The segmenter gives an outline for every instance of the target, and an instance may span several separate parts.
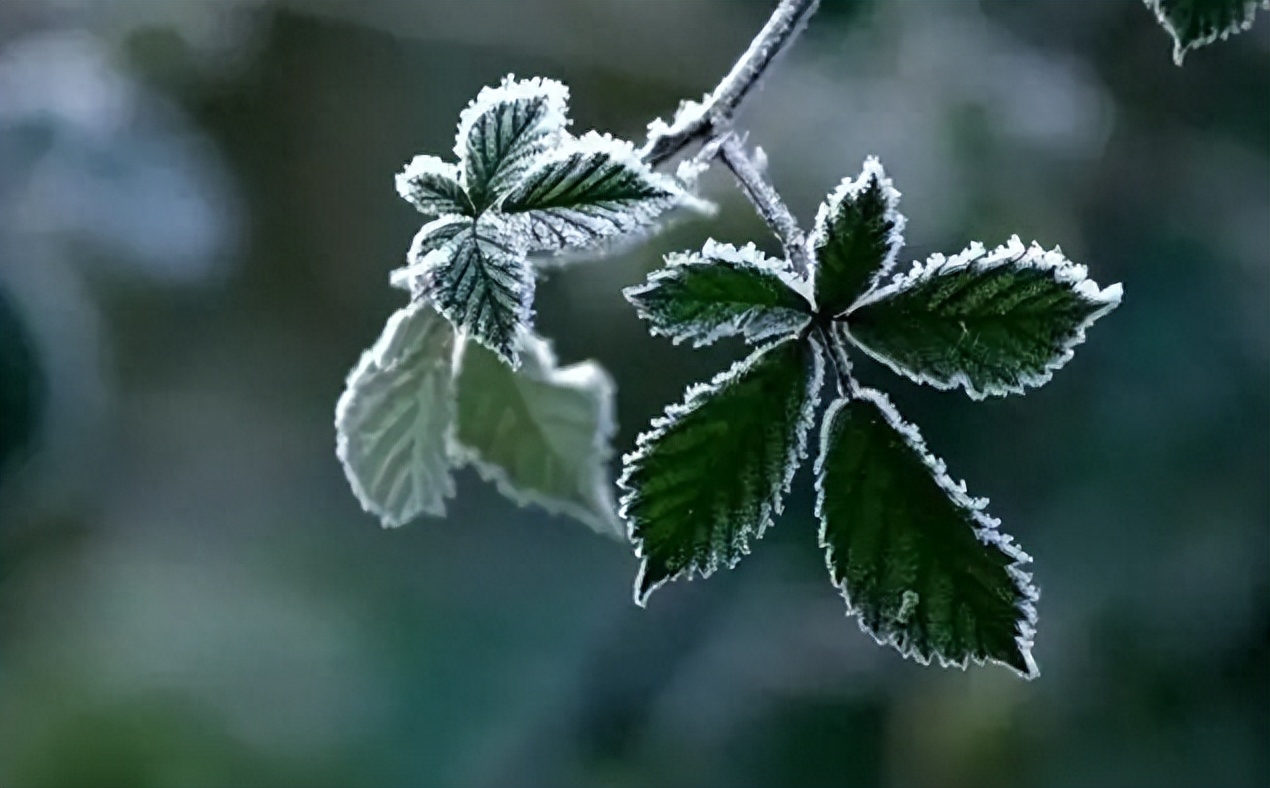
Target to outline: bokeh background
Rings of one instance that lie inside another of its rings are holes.
[[[909,260],[1019,233],[1087,263],[1102,284],[1123,280],[1127,297],[1050,385],[1025,397],[979,403],[912,385],[863,360],[858,374],[883,388],[1037,560],[1040,680],[1026,684],[1002,669],[925,669],[877,646],[844,615],[815,545],[810,478],[801,475],[780,523],[735,571],[662,589],[644,611],[631,604],[632,550],[566,520],[515,507],[465,471],[450,516],[386,533],[357,507],[333,454],[332,410],[346,373],[404,296],[386,285],[421,220],[393,191],[393,175],[416,152],[449,153],[459,109],[506,73],[551,75],[572,86],[574,125],[641,139],[646,122],[709,89],[764,21],[770,4],[745,0],[138,1],[0,2],[0,404],[0,784],[7,786],[1076,786],[1237,786],[1270,784],[1270,22],[1172,65],[1169,40],[1140,2],[827,0],[806,36],[745,108],[744,123],[770,156],[770,174],[805,223],[838,180],[877,153],[904,194]],[[637,251],[552,273],[538,290],[539,325],[565,361],[598,358],[619,381],[619,452],[665,403],[743,353],[738,343],[695,352],[649,336],[619,294],[673,251],[710,237],[776,248],[722,172],[704,184],[720,216],[682,222]]]

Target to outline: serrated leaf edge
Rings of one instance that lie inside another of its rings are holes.
[[[1230,36],[1249,30],[1254,22],[1258,8],[1270,11],[1270,0],[1245,0],[1241,3],[1243,18],[1225,28],[1185,43],[1159,0],[1144,0],[1144,4],[1152,11],[1158,22],[1168,33],[1174,42],[1173,59],[1177,66],[1182,66],[1187,52],[1213,43],[1218,40],[1227,40]]]
[[[903,377],[944,391],[960,387],[973,399],[1026,393],[1027,389],[1040,387],[1052,379],[1053,375],[1074,357],[1075,348],[1084,342],[1087,329],[1100,318],[1115,309],[1122,301],[1123,287],[1119,282],[1100,289],[1096,282],[1089,278],[1086,266],[1072,262],[1063,255],[1059,247],[1047,251],[1034,242],[1026,248],[1017,235],[988,254],[980,242],[973,242],[963,251],[950,257],[936,252],[924,262],[915,262],[910,272],[895,275],[889,284],[875,287],[860,298],[844,313],[846,334],[854,346]],[[1057,283],[1068,285],[1081,296],[1102,306],[1083,320],[1057,354],[1047,362],[1042,372],[1019,376],[1019,384],[977,388],[963,372],[946,381],[935,379],[905,367],[881,352],[874,350],[850,333],[849,316],[855,311],[938,275],[963,269],[989,270],[1007,265],[1016,265],[1050,272]]]
[[[833,551],[827,539],[827,523],[824,513],[826,493],[822,480],[824,463],[828,452],[829,426],[839,411],[855,400],[866,400],[875,404],[891,426],[907,445],[919,455],[938,485],[956,506],[967,512],[975,522],[975,535],[981,543],[999,550],[1013,561],[1006,569],[1023,599],[1014,605],[1022,620],[1016,620],[1016,642],[1029,670],[1024,672],[1005,662],[991,657],[980,658],[967,655],[958,661],[938,653],[934,654],[940,667],[956,667],[966,670],[969,664],[983,665],[989,663],[1000,665],[1029,680],[1039,677],[1039,670],[1032,655],[1037,619],[1035,604],[1040,594],[1032,582],[1032,574],[1023,570],[1033,559],[1014,543],[1013,537],[999,530],[1000,520],[986,513],[987,499],[970,497],[965,481],[954,482],[943,460],[931,453],[916,425],[905,421],[885,394],[877,390],[856,386],[848,396],[833,401],[823,414],[819,451],[814,467],[816,498],[815,515],[819,521],[818,545],[826,551],[826,563],[832,583],[841,593],[847,608],[846,614],[855,618],[859,627],[880,645],[892,647],[903,656],[927,666],[931,660],[912,650],[901,648],[897,634],[883,639],[868,628],[852,603],[845,585],[833,578]]]
[[[500,104],[542,97],[546,97],[548,113],[541,124],[563,130],[572,122],[568,116],[570,92],[567,86],[559,81],[544,77],[517,79],[513,73],[508,73],[497,86],[484,86],[460,113],[453,151],[461,166],[466,160],[466,146],[468,137],[473,125],[484,113]]]
[[[457,164],[447,162],[433,155],[420,154],[413,157],[409,163],[395,177],[395,187],[399,196],[427,215],[433,211],[425,211],[417,205],[411,197],[411,182],[423,176],[432,175],[452,182],[456,189],[466,198],[466,190],[461,182],[460,169]],[[459,207],[472,211],[472,207],[469,200],[466,205],[459,204]],[[443,211],[434,213],[434,215],[443,216],[451,213]]]

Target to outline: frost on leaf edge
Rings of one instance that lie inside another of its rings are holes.
[[[382,374],[390,371],[400,362],[402,348],[395,347],[404,322],[419,311],[433,308],[426,301],[415,301],[396,311],[391,315],[374,344],[363,352],[357,363],[346,376],[344,388],[337,402],[335,412],[336,442],[336,455],[357,501],[364,511],[377,517],[384,529],[395,529],[404,526],[415,518],[399,521],[371,498],[358,478],[352,473],[348,457],[349,445],[348,431],[343,429],[354,399],[354,381],[372,370]],[[443,478],[443,486],[435,506],[424,506],[418,514],[434,517],[444,517],[446,513],[445,500],[454,497],[456,491],[452,468]],[[456,395],[454,370],[459,362],[459,349],[462,345],[456,335],[451,352],[448,395],[452,400]],[[451,418],[443,440],[447,447],[452,442],[456,428],[455,418]]]
[[[806,248],[809,259],[813,261],[813,282],[819,274],[820,263],[815,249],[826,241],[829,227],[845,200],[855,201],[875,178],[878,182],[885,204],[883,217],[891,221],[892,227],[886,238],[888,253],[866,282],[864,293],[870,289],[893,269],[899,252],[904,247],[904,232],[908,218],[898,211],[898,207],[902,194],[894,186],[877,156],[871,155],[864,160],[860,175],[854,178],[846,176],[818,207],[812,231],[807,237]]]
[[[415,235],[406,256],[407,264],[390,272],[389,278],[390,286],[413,292],[422,292],[418,282],[438,259],[432,255],[442,250],[454,237],[463,230],[462,226],[456,228],[446,236],[439,235],[438,231],[446,230],[455,225],[470,225],[476,220],[472,218],[456,214],[445,214],[425,224]]]
[[[1239,0],[1242,7],[1242,18],[1225,28],[1194,39],[1184,43],[1172,20],[1164,9],[1160,0],[1143,0],[1148,9],[1155,15],[1157,21],[1166,31],[1174,41],[1173,58],[1175,65],[1182,67],[1186,53],[1213,43],[1218,40],[1226,40],[1231,36],[1249,30],[1254,22],[1258,8],[1270,11],[1270,0]]]
[[[1122,300],[1123,288],[1119,282],[1101,289],[1088,275],[1087,267],[1065,258],[1059,246],[1047,252],[1035,241],[1027,248],[1015,234],[1005,243],[988,254],[981,242],[973,242],[963,251],[950,257],[935,252],[924,263],[915,261],[909,272],[895,275],[889,284],[873,287],[843,313],[848,318],[853,312],[941,274],[969,268],[987,270],[1008,265],[1016,265],[1051,272],[1055,282],[1069,286],[1080,296],[1095,304],[1102,304],[1075,327],[1071,337],[1037,374],[1019,375],[1017,385],[986,386],[980,391],[963,371],[946,381],[932,378],[902,365],[855,338],[846,322],[846,333],[853,345],[901,376],[940,390],[950,390],[961,386],[971,399],[982,400],[992,396],[1023,395],[1030,388],[1037,388],[1049,382],[1055,373],[1074,357],[1076,347],[1085,342],[1087,329],[1096,321],[1116,308]]]
[[[902,656],[928,666],[931,660],[912,649],[903,649],[896,636],[881,638],[868,627],[851,601],[845,583],[839,583],[834,576],[833,550],[826,540],[827,522],[823,509],[826,497],[822,472],[829,448],[829,428],[839,411],[855,400],[866,400],[876,405],[890,426],[920,457],[937,484],[955,506],[969,513],[975,524],[974,533],[981,544],[998,550],[1014,561],[1005,568],[1021,598],[1014,606],[1021,616],[1016,621],[1015,641],[1029,670],[1024,672],[1005,662],[992,657],[981,658],[967,654],[958,661],[937,652],[933,654],[941,668],[956,667],[966,670],[969,664],[984,665],[989,663],[1002,666],[1029,680],[1039,677],[1039,670],[1032,655],[1037,619],[1035,604],[1040,594],[1032,582],[1032,575],[1022,568],[1032,563],[1032,557],[1014,543],[1013,537],[1000,530],[1000,520],[984,511],[989,502],[986,498],[970,497],[965,481],[955,482],[947,471],[946,463],[930,452],[916,424],[905,421],[886,395],[878,390],[855,386],[848,396],[839,397],[830,404],[823,415],[819,451],[814,467],[816,498],[814,513],[819,522],[818,545],[825,550],[825,559],[832,584],[838,589],[846,604],[846,615],[855,617],[859,627],[880,645],[893,647]]]
[[[464,203],[454,203],[455,207],[468,212],[473,210],[461,180],[459,165],[445,161],[435,156],[427,154],[420,154],[414,156],[395,177],[395,187],[399,196],[416,207],[421,213],[437,216],[453,215],[455,211],[430,209],[425,210],[419,206],[411,196],[411,183],[420,177],[429,175],[451,182],[456,190],[463,195]]]
[[[519,343],[521,368],[512,370],[512,375],[531,375],[547,382],[598,396],[598,423],[593,442],[599,466],[605,469],[613,454],[612,441],[617,431],[614,400],[617,386],[609,374],[599,363],[589,360],[557,368],[557,359],[548,341],[529,332],[524,332]],[[616,517],[617,508],[613,495],[613,485],[607,472],[598,487],[601,502],[614,515],[613,519],[602,519],[586,508],[530,490],[521,490],[516,487],[503,467],[484,459],[477,448],[466,445],[458,439],[457,428],[453,428],[447,438],[448,453],[454,465],[471,465],[482,480],[493,484],[499,493],[520,507],[536,505],[553,515],[563,515],[579,520],[598,533],[618,537],[622,535],[621,523]],[[468,343],[477,340],[469,339],[456,343],[454,368],[457,378]]]
[[[683,415],[690,412],[704,399],[731,383],[769,351],[783,344],[807,342],[812,358],[812,371],[806,387],[806,399],[795,428],[794,450],[785,458],[783,477],[772,502],[764,501],[761,505],[759,522],[742,527],[738,536],[743,537],[739,554],[731,560],[722,562],[730,570],[751,551],[750,542],[761,539],[775,517],[784,511],[784,499],[788,494],[797,471],[808,455],[808,437],[815,424],[815,413],[819,404],[825,365],[824,350],[816,337],[805,340],[790,338],[774,341],[756,349],[745,358],[733,363],[728,369],[718,373],[708,382],[692,384],[686,388],[681,401],[666,406],[662,416],[654,418],[647,429],[638,435],[635,442],[636,449],[622,456],[623,471],[616,486],[623,491],[619,501],[618,515],[626,525],[627,539],[635,546],[635,555],[642,560],[634,584],[634,603],[644,608],[651,594],[668,583],[685,577],[690,581],[696,577],[707,578],[719,569],[720,562],[714,554],[705,569],[687,567],[653,584],[641,592],[648,562],[643,550],[644,541],[635,535],[635,526],[628,514],[628,508],[638,497],[640,491],[629,486],[636,464],[646,458],[650,446]]]
[[[803,329],[813,318],[815,307],[810,283],[794,274],[786,260],[769,257],[751,243],[738,247],[708,239],[700,252],[673,252],[665,255],[665,266],[649,274],[645,283],[624,288],[623,295],[634,307],[638,316],[649,323],[648,330],[651,335],[668,337],[675,346],[690,339],[694,348],[705,347],[724,337],[742,335],[750,344],[793,336]],[[686,325],[680,330],[663,328],[652,321],[650,312],[634,299],[657,290],[663,281],[672,277],[676,269],[712,265],[717,260],[753,268],[773,275],[807,302],[806,320],[802,324],[787,331],[770,330],[765,333],[749,333],[742,326],[758,307],[754,307],[704,333],[699,332]]]
[[[498,86],[484,86],[460,113],[453,151],[459,163],[458,167],[461,171],[467,155],[467,141],[473,125],[482,115],[500,104],[545,97],[547,113],[540,125],[556,133],[562,132],[571,122],[568,116],[569,90],[565,83],[552,79],[538,76],[518,80],[512,72],[503,77]]]

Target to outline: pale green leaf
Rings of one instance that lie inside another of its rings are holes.
[[[669,580],[692,575],[708,576],[720,566],[734,566],[782,509],[783,498],[804,453],[823,374],[823,352],[816,341],[787,340],[761,348],[708,383],[689,387],[683,403],[670,406],[637,441],[635,452],[624,457],[622,512],[642,562],[634,597],[642,606],[651,592]]]
[[[385,527],[398,526],[422,514],[437,516],[445,514],[445,499],[454,493],[446,441],[452,426],[454,411],[453,369],[454,333],[450,325],[425,303],[417,302],[394,313],[373,348],[365,352],[349,378],[336,410],[337,453],[356,496],[366,510],[378,516]]]
[[[819,456],[816,463],[817,515],[821,521],[820,540],[832,579],[844,595],[849,613],[858,617],[861,628],[879,641],[926,665],[934,658],[941,664],[965,667],[968,662],[1002,664],[1031,679],[1038,673],[1031,655],[1037,593],[1022,567],[1031,561],[984,511],[987,501],[973,499],[947,475],[943,462],[929,453],[917,428],[903,421],[883,394],[859,388],[848,398],[837,399],[825,413]]]
[[[593,361],[558,367],[548,344],[536,336],[522,336],[520,348],[522,364],[515,372],[482,346],[469,343],[462,354],[458,382],[458,423],[451,450],[455,459],[473,464],[484,478],[495,483],[500,492],[519,504],[535,503],[552,512],[574,517],[599,532],[618,537],[623,535],[613,500],[613,486],[608,464],[612,454],[611,442],[614,431],[614,385],[605,371]]]
[[[893,267],[896,255],[903,244],[902,233],[906,220],[897,210],[900,195],[876,158],[870,157],[864,162],[862,174],[856,179],[846,178],[820,207],[809,242],[816,268],[814,278],[815,303],[823,314],[836,315],[844,311],[875,282]]]
[[[1144,0],[1147,6],[1155,13],[1158,20],[1174,39],[1174,62],[1180,66],[1187,52],[1249,29],[1253,23],[1258,7],[1270,10],[1270,0]]]
[[[1023,392],[1026,388],[1042,385],[1073,356],[1073,348],[1084,341],[1086,328],[1120,303],[1121,287],[1117,284],[1101,290],[1087,275],[1085,267],[1071,263],[1057,250],[1047,252],[1035,245],[1026,249],[1016,236],[1009,243],[988,254],[978,243],[951,259],[938,254],[860,300],[844,318],[852,341],[899,373],[942,389],[962,386],[973,398]]]
[[[790,274],[787,262],[766,257],[752,245],[739,248],[708,240],[701,253],[677,253],[666,256],[666,266],[652,273],[646,284],[625,289],[624,296],[635,306],[639,316],[649,322],[651,333],[670,337],[677,344],[686,339],[698,347],[710,344],[722,337],[740,335],[752,342],[799,333],[810,322],[812,309],[800,280]]]

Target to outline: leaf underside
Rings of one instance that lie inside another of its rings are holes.
[[[803,456],[823,371],[823,354],[815,342],[790,340],[761,348],[707,384],[689,388],[683,403],[670,406],[637,441],[637,450],[625,458],[626,469],[618,485],[624,490],[621,513],[643,561],[635,591],[636,603],[643,605],[650,593],[663,583],[683,576],[708,576],[720,566],[734,566],[782,509],[783,497]]]
[[[638,159],[628,144],[589,133],[585,138],[568,143],[534,163],[499,204],[499,210],[511,216],[513,224],[535,251],[557,251],[590,247],[615,236],[629,234],[650,226],[659,215],[675,205],[681,197],[669,180],[654,173]]]
[[[740,249],[710,241],[701,253],[668,255],[666,267],[652,273],[646,284],[625,289],[624,295],[635,307],[640,317],[649,322],[651,333],[670,337],[676,343],[689,339],[697,347],[710,344],[722,337],[740,335],[752,343],[798,333],[811,320],[811,305],[791,284],[785,262],[766,258],[751,245]]]
[[[1119,285],[1100,290],[1086,275],[1084,267],[1070,263],[1058,251],[1046,252],[1035,246],[1027,249],[1017,239],[989,254],[977,245],[952,258],[938,257],[866,297],[845,316],[851,339],[859,346],[901,374],[942,389],[962,386],[973,398],[1014,393],[1043,384],[1072,357],[1074,347],[1083,341],[1087,326],[1120,303]]]
[[[374,346],[365,353],[350,375],[336,410],[337,453],[350,483],[363,508],[377,515],[385,527],[399,526],[422,514],[441,516],[445,514],[445,499],[455,492],[446,447],[454,412],[452,373],[454,334],[450,324],[424,303],[417,302],[394,313]]]
[[[1174,39],[1174,60],[1177,65],[1181,65],[1187,52],[1248,29],[1253,23],[1258,7],[1265,9],[1270,8],[1270,0],[1145,0],[1147,6],[1155,13],[1158,20]]]
[[[865,161],[862,173],[857,179],[845,179],[820,207],[809,243],[816,264],[815,281],[815,302],[822,313],[836,315],[848,308],[870,285],[889,271],[902,244],[902,231],[906,220],[897,211],[899,196],[877,159],[871,157]]]
[[[861,627],[881,643],[893,645],[899,652],[927,665],[934,658],[944,665],[990,662],[1006,665],[1029,679],[1038,674],[1030,653],[1036,593],[1021,567],[1030,561],[981,509],[987,502],[970,499],[947,475],[942,462],[930,455],[915,427],[904,422],[882,394],[866,389],[834,402],[826,412],[816,470],[817,514],[821,521],[820,540],[832,579],[844,594],[849,613],[858,616]]]
[[[621,537],[624,532],[617,519],[608,464],[612,453],[610,444],[615,428],[613,412],[614,385],[602,368],[590,361],[558,369],[547,342],[528,335],[521,340],[522,366],[515,372],[484,347],[469,343],[464,349],[458,380],[458,423],[451,451],[456,460],[473,464],[485,479],[494,482],[503,494],[522,505],[532,503],[575,518],[606,535]]]
[[[432,299],[441,313],[468,336],[489,348],[514,368],[519,364],[516,342],[519,335],[530,327],[530,310],[534,289],[534,275],[523,254],[493,216],[486,215],[472,222],[424,261],[422,293]]]

